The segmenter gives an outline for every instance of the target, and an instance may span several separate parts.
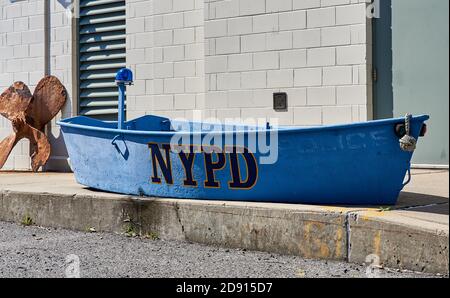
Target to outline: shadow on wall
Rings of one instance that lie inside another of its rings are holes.
[[[74,0],[56,0],[66,9],[72,5],[73,1]]]
[[[47,125],[46,130],[46,134],[50,142],[52,150],[50,158],[47,163],[43,168],[44,171],[57,172],[72,172],[69,164],[69,158],[66,146],[63,137],[62,133],[58,125],[56,125],[56,121],[66,118],[71,117],[72,113],[72,99],[69,92],[67,94],[67,100],[60,113]]]
[[[43,169],[45,171],[70,172],[71,171],[70,166],[68,160],[68,154],[62,134],[59,128],[56,124],[57,120],[66,118],[72,116],[72,99],[69,92],[66,103],[66,104],[52,122],[49,123],[46,128],[46,133],[48,137],[52,147],[52,151],[51,156],[48,162]],[[70,9],[73,4],[74,0],[56,0],[64,9]]]

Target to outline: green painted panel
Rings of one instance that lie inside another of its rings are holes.
[[[428,124],[428,134],[422,141],[415,155],[414,163],[449,165],[449,0],[393,0],[392,5],[393,65],[394,116],[402,116],[407,112],[418,114],[428,114],[432,117]]]

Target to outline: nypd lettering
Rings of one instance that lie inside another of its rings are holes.
[[[150,181],[155,184],[160,184],[164,181],[167,185],[180,184],[186,187],[195,187],[214,188],[218,189],[225,187],[231,189],[244,190],[253,188],[256,184],[258,179],[258,165],[255,156],[247,148],[231,146],[226,147],[224,151],[214,146],[198,146],[192,145],[188,146],[152,143],[149,144],[152,166],[152,175]],[[184,171],[184,179],[181,181],[175,181],[172,172],[173,163],[180,163]],[[227,176],[229,177],[227,181],[219,181],[217,173],[224,171],[228,168]],[[203,164],[204,173],[199,173],[194,171],[194,163]],[[203,181],[197,181],[202,177]]]

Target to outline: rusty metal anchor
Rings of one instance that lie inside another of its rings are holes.
[[[55,76],[45,76],[38,84],[32,96],[28,87],[22,82],[16,82],[4,92],[0,96],[0,114],[12,122],[13,130],[12,134],[0,142],[0,170],[4,165],[14,147],[21,139],[26,138],[30,140],[30,153],[32,170],[36,172],[41,166],[45,165],[50,156],[51,150],[50,142],[44,132],[45,127],[58,113],[64,105],[67,99],[67,91],[60,81]]]

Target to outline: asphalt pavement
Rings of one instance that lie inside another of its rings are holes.
[[[90,278],[95,277],[142,277],[217,278],[312,278],[335,277],[339,278],[352,277],[386,277],[407,278],[437,277],[441,275],[431,275],[383,268],[369,267],[365,264],[353,264],[340,262],[309,260],[294,256],[288,256],[237,249],[229,249],[177,241],[166,241],[155,239],[133,237],[117,234],[90,232],[78,232],[61,229],[47,228],[0,222],[0,277],[6,278],[19,277],[53,277],[57,278],[72,277]]]

